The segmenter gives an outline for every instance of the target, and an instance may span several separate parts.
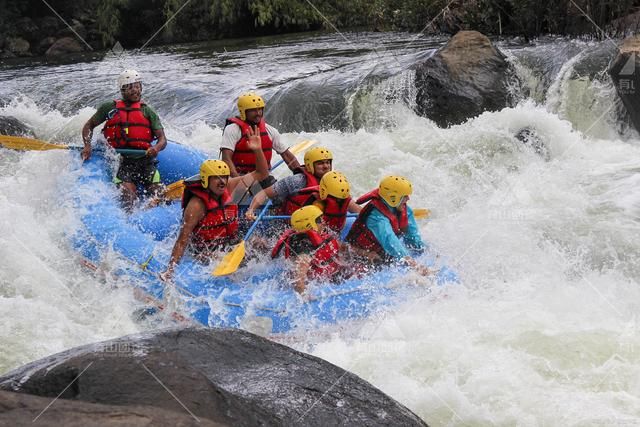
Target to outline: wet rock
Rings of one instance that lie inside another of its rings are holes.
[[[240,330],[191,328],[130,336],[69,350],[32,363],[0,377],[0,389],[53,398],[60,394],[61,399],[122,406],[147,405],[179,413],[190,412],[197,417],[236,426],[279,425],[425,425],[417,416],[360,378],[325,361]]]
[[[36,53],[40,55],[44,54],[55,42],[57,40],[54,36],[50,36],[41,40],[38,44],[37,48]]]
[[[63,38],[56,40],[50,48],[46,51],[45,56],[49,57],[53,57],[60,56],[72,53],[82,52],[84,49],[82,44],[74,38],[68,37],[63,37]]]
[[[33,137],[35,136],[31,128],[21,122],[17,119],[13,117],[9,116],[0,116],[0,134],[5,135],[22,136],[26,136]]]
[[[52,403],[52,399],[25,394],[0,391],[0,425],[14,427],[40,425],[75,427],[130,426],[198,426],[216,427],[225,425],[205,419],[194,418],[185,411],[180,413],[149,406],[140,405],[123,407],[59,399]]]
[[[17,56],[11,52],[7,50],[3,50],[1,51],[0,52],[0,59],[5,59],[14,58]]]
[[[629,14],[617,19],[613,20],[607,27],[608,33],[617,38],[621,38],[630,35],[638,34],[640,31],[640,10]]]
[[[18,37],[12,37],[6,39],[5,46],[5,50],[10,52],[17,56],[30,56],[30,43],[26,40],[22,38]]]
[[[494,48],[487,37],[477,31],[460,31],[450,39],[448,43],[431,57],[416,67],[415,83],[417,88],[416,103],[416,110],[418,114],[429,118],[442,127],[461,123],[486,111],[496,111],[515,104],[514,96],[510,93],[510,89],[518,85],[516,74],[502,53]]]
[[[640,36],[633,36],[625,39],[620,46],[619,51],[616,57],[611,63],[608,71],[618,94],[629,116],[631,122],[637,131],[640,132]]]
[[[525,145],[531,147],[535,153],[539,155],[546,161],[550,161],[550,154],[543,140],[539,137],[534,129],[526,127],[519,130],[515,135],[516,139],[520,141]]]

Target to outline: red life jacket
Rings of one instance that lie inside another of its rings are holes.
[[[324,201],[318,199],[322,205],[323,216],[322,217],[324,223],[333,231],[339,234],[344,226],[346,222],[349,204],[351,200],[351,196],[345,199],[338,199],[332,196],[328,196]],[[307,191],[318,192],[319,190],[319,186],[305,188],[300,191]]]
[[[280,215],[290,215],[302,207],[312,204],[317,198],[316,196],[318,191],[318,181],[315,176],[316,175],[310,174],[305,168],[304,175],[307,179],[307,182],[304,187],[292,194],[288,195],[280,207]]]
[[[150,120],[143,115],[142,110],[143,102],[138,102],[127,105],[123,100],[115,100],[115,108],[117,111],[105,124],[102,131],[109,144],[114,148],[124,148],[148,150],[151,146],[151,142],[154,138]]]
[[[339,243],[335,237],[327,233],[319,233],[314,230],[309,230],[302,232],[296,232],[295,230],[289,229],[281,236],[273,249],[271,254],[272,258],[277,258],[284,247],[284,257],[288,259],[297,253],[291,248],[296,244],[295,240],[307,240],[311,245],[313,249],[311,264],[308,274],[309,279],[315,279],[323,277],[330,278],[340,271],[340,266],[336,260],[339,250]]]
[[[210,248],[222,244],[229,243],[237,238],[238,222],[238,205],[231,203],[232,197],[226,189],[219,201],[206,189],[202,187],[200,181],[196,182],[187,182],[183,195],[182,202],[183,211],[193,196],[200,198],[205,204],[206,214],[204,218],[199,222],[193,231],[193,243],[197,246],[205,246]]]
[[[323,219],[324,223],[333,231],[339,234],[344,226],[346,222],[349,204],[352,199],[349,197],[345,199],[339,199],[329,196],[324,200]]]
[[[248,134],[251,127],[248,123],[236,117],[233,117],[226,120],[225,127],[230,124],[235,124],[240,127],[242,136],[237,142],[232,157],[232,161],[237,171],[241,176],[256,170],[256,155],[248,148]],[[262,143],[262,149],[269,167],[272,156],[272,150],[273,144],[272,140],[268,134],[266,127],[266,123],[263,118],[258,125]]]
[[[375,252],[383,258],[387,257],[385,250],[375,236],[366,225],[366,221],[370,213],[375,209],[379,210],[389,221],[395,234],[399,236],[407,230],[408,226],[408,217],[406,204],[403,204],[401,209],[394,211],[385,203],[379,194],[378,188],[356,199],[356,203],[361,204],[369,202],[361,211],[351,228],[345,240],[350,243],[358,247]]]

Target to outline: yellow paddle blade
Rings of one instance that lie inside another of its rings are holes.
[[[230,253],[226,254],[219,264],[212,273],[213,276],[221,276],[230,274],[236,271],[241,263],[245,256],[245,242],[243,239]]]
[[[312,146],[316,144],[317,144],[318,141],[312,140],[305,140],[291,147],[289,147],[289,151],[293,154],[296,155],[305,151]]]
[[[415,218],[418,219],[424,219],[429,217],[430,215],[430,210],[425,208],[417,208],[412,210]]]
[[[183,192],[185,187],[184,180],[180,180],[167,186],[164,193],[164,197],[169,200],[173,200],[182,197]]]
[[[69,149],[70,147],[66,145],[55,144],[44,141],[31,138],[5,135],[0,135],[0,145],[8,149],[32,151],[43,151],[57,149]]]

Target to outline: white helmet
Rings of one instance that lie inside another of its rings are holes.
[[[139,73],[135,70],[126,70],[121,73],[118,78],[117,81],[118,90],[121,90],[124,85],[126,85],[138,82],[142,83],[142,79]]]

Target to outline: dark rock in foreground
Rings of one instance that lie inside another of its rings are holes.
[[[632,36],[623,41],[616,57],[612,62],[608,70],[620,98],[629,115],[631,121],[636,130],[640,133],[640,36]]]
[[[416,113],[434,121],[441,127],[459,124],[486,111],[498,111],[515,103],[515,99],[511,92],[519,84],[514,71],[503,54],[494,48],[487,37],[477,31],[460,31],[450,39],[448,43],[427,60],[417,66],[415,82],[417,90],[416,99]]]
[[[60,398],[109,405],[127,406],[126,411],[132,411],[131,405],[151,406],[185,415],[238,426],[269,425],[425,425],[416,415],[360,378],[325,361],[240,330],[191,328],[130,336],[77,348],[26,365],[0,378],[0,389],[53,398],[61,393]],[[46,423],[46,413],[40,418]]]
[[[214,422],[206,419],[193,417],[187,413],[179,413],[150,406],[114,406],[60,399],[53,402],[52,398],[39,397],[26,394],[0,391],[0,425],[16,427],[47,426],[82,427],[139,426],[153,426],[184,427],[188,426],[213,427],[227,425]]]

